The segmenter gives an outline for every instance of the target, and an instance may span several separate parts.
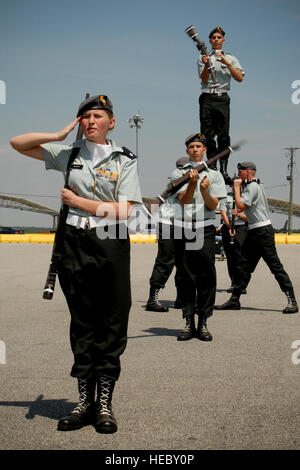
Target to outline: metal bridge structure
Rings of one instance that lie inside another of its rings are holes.
[[[268,198],[268,202],[270,210],[270,212],[285,214],[285,215],[289,214],[290,208],[290,203],[288,202],[276,199]],[[292,204],[292,215],[298,217],[300,217],[300,204]],[[157,199],[143,197],[143,201],[145,204],[150,203],[157,204]]]
[[[57,220],[59,213],[58,211],[53,209],[33,202],[25,199],[12,196],[4,195],[0,194],[0,208],[18,209],[19,210],[34,212],[42,214],[49,215],[53,217],[53,230],[55,230],[57,225]],[[268,198],[268,202],[269,206],[271,212],[283,214],[288,215],[292,209],[292,215],[296,217],[300,217],[300,204],[292,204],[291,208],[289,202],[276,199]],[[151,203],[152,199],[150,198],[143,198],[144,203],[149,202]]]
[[[19,209],[17,210],[28,211],[43,214],[49,215],[53,217],[53,231],[56,227],[57,219],[59,213],[58,211],[25,199],[12,196],[4,195],[0,194],[0,208]]]
[[[269,198],[267,198],[270,210],[272,212],[284,214],[289,214],[290,208],[291,207],[292,211],[292,215],[296,217],[300,217],[300,204],[297,204],[293,203],[292,205],[288,202],[280,200]]]

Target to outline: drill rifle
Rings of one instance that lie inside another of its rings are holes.
[[[179,189],[189,182],[189,172],[186,172],[182,177],[168,184],[166,189],[161,195],[157,196],[157,199],[152,201],[152,204],[158,204],[160,205],[166,202],[166,199],[171,195],[178,191]],[[211,166],[213,166],[216,161],[220,159],[225,157],[233,151],[238,151],[241,147],[245,141],[242,141],[237,144],[233,146],[228,147],[219,153],[209,159],[205,163],[205,161],[200,162],[194,169],[200,173]]]
[[[202,41],[200,40],[197,32],[195,26],[191,25],[193,26],[187,27],[185,31],[190,38],[196,43],[198,50],[202,53],[200,54],[208,56],[207,67],[207,69],[210,75],[214,85],[214,88],[220,88],[220,85],[217,80],[215,75],[214,66],[213,66],[209,55],[207,49],[206,44]]]
[[[43,292],[43,299],[51,300],[53,296],[55,287],[57,273],[58,271],[58,265],[61,258],[62,249],[66,222],[69,208],[66,204],[62,204],[59,215],[58,221],[52,252],[50,264],[45,285]],[[80,148],[78,147],[74,147],[70,156],[66,172],[64,188],[70,189],[68,182],[69,174],[72,162],[74,161],[79,152]],[[76,141],[81,140],[83,136],[82,128],[80,122],[77,133]],[[90,96],[88,92],[85,99],[86,99]]]

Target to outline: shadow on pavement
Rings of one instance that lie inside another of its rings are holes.
[[[35,401],[0,401],[0,406],[9,407],[11,406],[16,407],[28,408],[28,411],[25,416],[28,419],[33,419],[38,416],[46,417],[55,420],[57,420],[66,415],[69,414],[76,405],[76,403],[69,402],[65,399],[43,399],[43,394],[40,394]]]
[[[128,337],[128,339],[143,338],[145,338],[155,336],[172,336],[176,337],[182,330],[183,329],[172,329],[161,327],[153,327],[143,331],[150,334],[135,336]]]

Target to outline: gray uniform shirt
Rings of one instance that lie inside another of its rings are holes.
[[[245,211],[248,220],[249,228],[251,228],[251,225],[269,222],[271,224],[269,212],[269,208],[266,196],[263,189],[261,185],[254,181],[252,183],[248,184],[242,186],[241,202],[247,205],[248,207]]]
[[[220,86],[221,85],[226,85],[221,89],[225,91],[230,90],[230,86],[231,76],[230,71],[226,65],[221,63],[217,58],[214,50],[209,54],[210,56],[211,62],[215,72],[216,78]],[[228,62],[229,62],[236,68],[244,73],[244,71],[239,62],[233,55],[219,51],[217,51],[222,53],[225,57]],[[204,69],[205,65],[202,60],[202,55],[200,55],[197,62],[199,78],[201,79],[201,76]],[[215,87],[210,75],[207,83],[201,82],[201,88],[203,89]]]
[[[178,194],[187,188],[188,184],[184,185],[176,194],[177,203],[173,205],[174,214],[174,218],[181,220],[183,219],[187,221],[196,219],[199,221],[207,220],[216,218],[215,212],[208,209],[204,203],[200,188],[200,184],[204,177],[207,176],[210,182],[208,190],[209,194],[213,197],[217,197],[219,200],[227,196],[226,188],[223,177],[219,171],[211,170],[205,170],[200,173],[200,178],[197,183],[192,202],[183,206],[178,199]],[[182,169],[176,169],[171,176],[171,181],[177,180],[187,172],[194,168],[191,163],[187,163]]]
[[[70,145],[54,144],[43,144],[42,148],[46,169],[52,169],[60,171],[65,174],[70,155],[72,151],[73,147],[80,147],[79,153],[73,163],[69,178],[69,185],[79,196],[100,201],[107,202],[131,201],[137,203],[142,203],[142,198],[138,174],[136,158],[130,158],[124,154],[122,148],[116,146],[114,142],[110,141],[112,148],[112,153],[102,160],[93,162],[84,140],[80,140]],[[71,206],[68,213],[87,217],[92,215]]]

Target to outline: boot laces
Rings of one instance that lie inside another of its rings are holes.
[[[103,414],[111,416],[110,401],[111,380],[110,379],[102,378],[102,377],[98,380],[100,380],[100,393],[97,398],[98,398],[97,401],[99,406],[99,410],[100,414]]]
[[[188,317],[186,317],[186,324],[184,330],[184,332],[190,332],[193,328],[193,323],[192,318]]]
[[[291,296],[290,292],[286,292],[286,296],[287,296],[288,303],[287,307],[290,308],[288,307],[293,307],[294,305],[293,297]]]
[[[79,395],[79,401],[76,407],[73,409],[72,414],[77,414],[81,413],[88,402],[88,383],[86,379],[78,379]]]

